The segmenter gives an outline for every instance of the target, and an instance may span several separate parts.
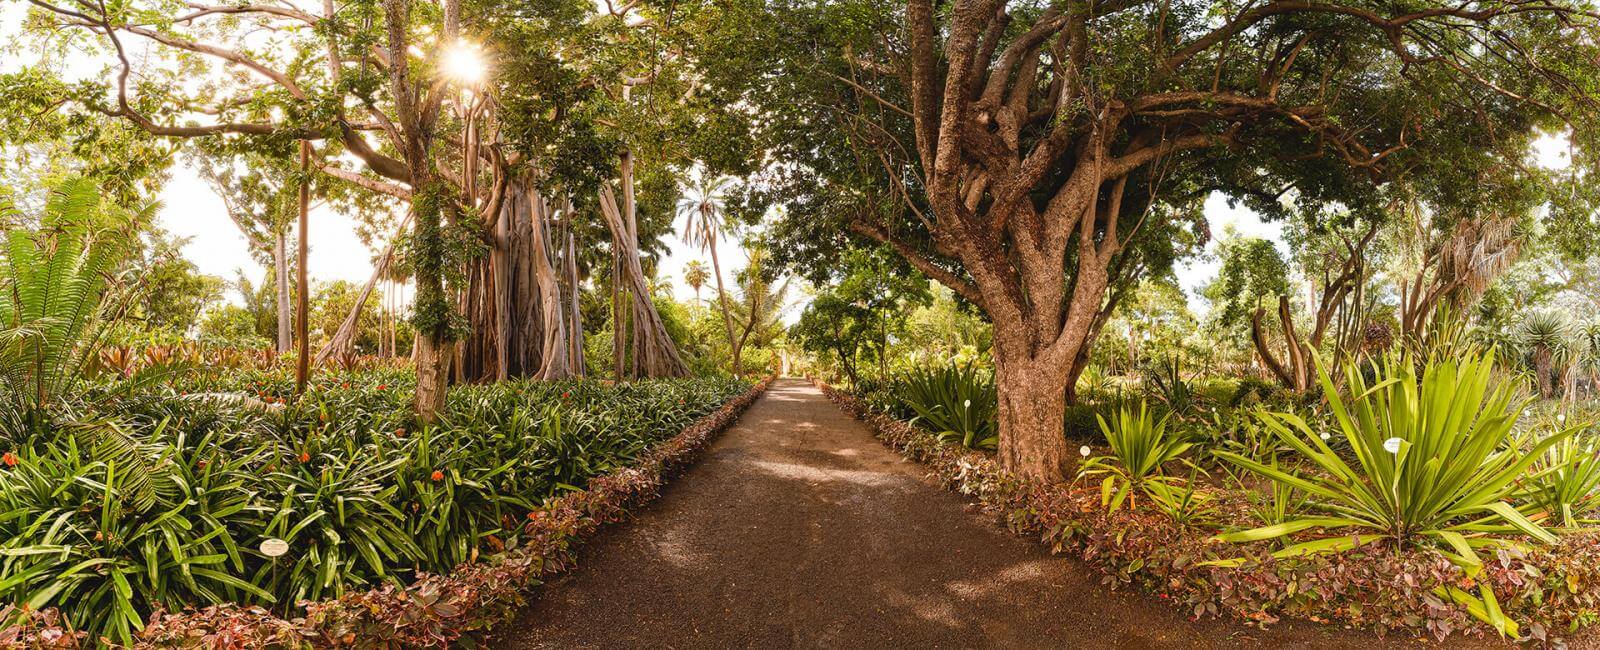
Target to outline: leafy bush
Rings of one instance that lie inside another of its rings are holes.
[[[1531,500],[1542,508],[1551,519],[1566,527],[1573,528],[1585,523],[1583,515],[1591,513],[1600,503],[1600,448],[1592,442],[1582,443],[1575,439],[1569,438],[1545,452],[1545,457],[1535,464],[1530,496]]]
[[[997,394],[992,377],[980,372],[970,365],[914,370],[906,374],[898,388],[899,397],[916,415],[915,423],[919,423],[933,431],[940,439],[974,449],[994,449],[998,443],[998,415]]]
[[[1145,375],[1146,385],[1153,389],[1154,396],[1162,402],[1173,416],[1183,418],[1195,414],[1199,407],[1199,398],[1193,386],[1183,377],[1181,363],[1174,355],[1161,365],[1146,369]]]
[[[1080,476],[1106,475],[1101,484],[1102,505],[1114,511],[1136,490],[1151,492],[1150,486],[1157,483],[1170,484],[1180,481],[1176,478],[1161,475],[1162,465],[1180,456],[1191,447],[1191,443],[1167,435],[1167,417],[1156,420],[1142,401],[1137,412],[1127,407],[1119,408],[1114,427],[1100,416],[1099,423],[1113,452],[1111,456],[1099,456],[1088,459],[1081,467]]]

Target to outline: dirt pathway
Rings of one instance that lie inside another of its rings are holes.
[[[1061,647],[1200,648],[1275,647],[1370,648],[1394,644],[1343,630],[1285,623],[1264,633],[1227,621],[1190,622],[1178,609],[1142,593],[1103,589],[1098,572],[1078,562],[1049,556],[1038,545],[1007,533],[968,502],[925,481],[923,469],[883,448],[868,430],[803,381],[779,381],[710,447],[704,459],[669,486],[661,499],[640,511],[636,520],[607,529],[580,552],[580,566],[545,587],[494,642],[503,648],[870,648]]]

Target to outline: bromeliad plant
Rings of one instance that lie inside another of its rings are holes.
[[[1539,458],[1571,435],[1571,430],[1551,435],[1524,451],[1511,434],[1522,405],[1512,406],[1513,387],[1494,378],[1494,353],[1472,351],[1458,358],[1433,357],[1424,365],[1420,378],[1413,357],[1392,355],[1370,363],[1370,379],[1358,364],[1344,365],[1346,394],[1341,394],[1321,362],[1317,372],[1338,429],[1336,433],[1349,443],[1355,463],[1347,462],[1299,417],[1290,413],[1261,413],[1262,422],[1282,441],[1311,463],[1308,471],[1272,466],[1234,452],[1218,451],[1217,455],[1244,469],[1303,492],[1315,514],[1292,518],[1283,523],[1216,536],[1221,541],[1248,542],[1275,539],[1318,528],[1334,534],[1290,545],[1273,554],[1281,558],[1305,554],[1338,552],[1381,541],[1403,548],[1433,546],[1474,577],[1483,564],[1477,550],[1514,544],[1516,535],[1546,543],[1555,541],[1554,534],[1519,511],[1511,502],[1521,489],[1518,481]],[[1438,594],[1462,605],[1505,634],[1516,635],[1516,624],[1502,616],[1491,592],[1483,589],[1481,599],[1453,588]],[[1221,560],[1212,564],[1236,565],[1243,560]]]
[[[1169,437],[1166,417],[1156,420],[1146,404],[1141,402],[1137,413],[1127,407],[1120,408],[1114,425],[1108,423],[1103,416],[1096,416],[1113,454],[1090,458],[1083,463],[1079,477],[1104,476],[1101,485],[1102,505],[1114,512],[1136,491],[1149,493],[1152,485],[1157,483],[1169,485],[1181,483],[1182,479],[1162,474],[1162,465],[1179,457],[1193,445],[1177,437]]]

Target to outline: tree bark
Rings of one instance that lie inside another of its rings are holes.
[[[1002,466],[1018,475],[1043,481],[1063,481],[1070,471],[1070,453],[1064,430],[1066,368],[1019,352],[1016,343],[1000,344],[998,340],[994,351],[1000,425],[999,456]]]
[[[565,200],[563,213],[566,223],[564,264],[566,273],[566,287],[568,302],[569,341],[568,346],[569,374],[574,377],[582,377],[586,375],[584,348],[585,342],[579,293],[579,277],[577,261],[577,245],[573,225],[573,210],[570,198]]]
[[[290,304],[290,294],[286,227],[279,227],[274,236],[274,288],[276,308],[276,345],[278,354],[287,354],[293,349],[292,312]]]
[[[463,350],[463,376],[466,381],[499,380],[516,377],[555,379],[571,376],[569,317],[551,243],[552,211],[548,201],[538,193],[532,177],[509,179],[490,225],[492,251],[487,260],[478,260],[471,266],[469,286],[465,302],[470,328]]]
[[[303,394],[310,376],[309,306],[308,251],[309,171],[310,146],[307,141],[301,139],[299,151],[300,170],[302,175],[299,184],[297,199],[298,213],[298,286],[296,318],[296,332],[299,343],[299,349],[296,370],[296,395]]]
[[[611,189],[604,186],[600,196],[601,212],[619,245],[621,276],[612,280],[624,283],[626,297],[631,304],[635,357],[632,364],[640,377],[687,377],[689,372],[654,305],[640,264],[636,234],[630,229]]]

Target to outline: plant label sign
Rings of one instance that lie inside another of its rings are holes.
[[[287,553],[289,549],[289,544],[285,540],[274,538],[265,539],[260,545],[259,550],[268,557],[278,557]]]

